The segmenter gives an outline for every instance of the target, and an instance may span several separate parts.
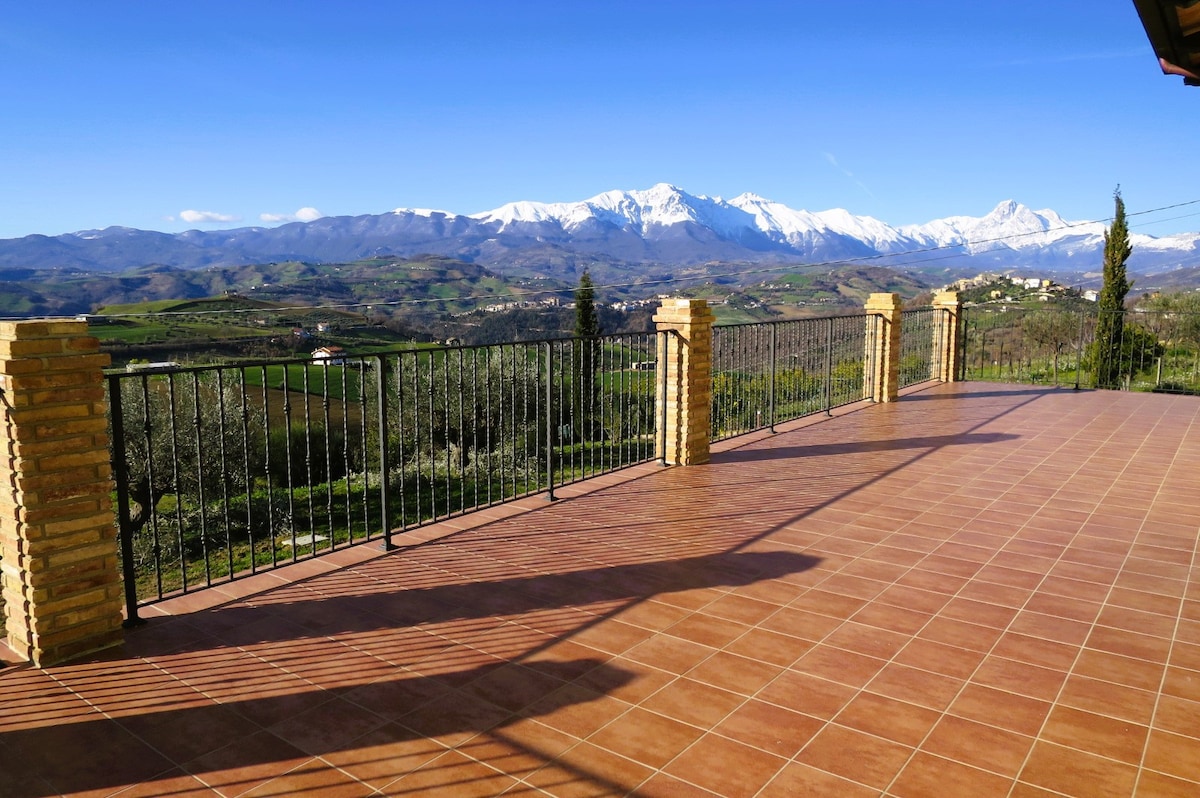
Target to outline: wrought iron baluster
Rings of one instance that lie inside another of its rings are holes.
[[[420,355],[414,354],[412,370],[413,376],[412,390],[413,394],[413,421],[415,468],[414,475],[414,482],[415,510],[417,523],[423,522],[424,518],[422,513],[423,481],[422,450],[422,415],[420,402],[423,396],[420,379],[421,369]]]
[[[294,499],[295,485],[293,462],[293,422],[292,418],[289,380],[290,376],[290,364],[284,364],[282,385],[284,418],[286,465],[286,485],[287,521],[291,542],[291,558],[294,563],[298,560],[298,540],[296,532],[295,505]]]
[[[325,469],[324,478],[326,502],[326,530],[329,540],[329,549],[337,549],[337,534],[335,528],[334,501],[334,479],[333,456],[334,440],[332,432],[331,404],[329,368],[337,368],[344,374],[346,367],[344,360],[343,364],[335,366],[325,365],[321,371],[321,406],[323,422],[325,459]],[[343,393],[343,411],[345,406]]]
[[[249,550],[249,569],[252,574],[257,572],[258,562],[253,522],[254,478],[251,467],[250,432],[249,418],[250,414],[248,396],[246,389],[246,369],[239,366],[238,371],[238,407],[243,466],[243,487],[245,491],[246,525],[246,533]]]
[[[486,461],[487,488],[486,492],[488,506],[493,505],[493,485],[495,481],[495,467],[493,461],[493,451],[495,444],[492,437],[493,426],[492,411],[493,400],[492,387],[492,347],[486,347],[484,351],[484,370],[486,377],[484,383],[484,404]]]
[[[437,520],[439,512],[438,505],[436,470],[437,466],[436,439],[436,401],[435,392],[436,376],[435,372],[436,360],[436,353],[430,352],[427,359],[428,367],[426,375],[426,383],[428,407],[428,433],[427,438],[429,442],[429,464],[430,516],[432,520]]]
[[[217,382],[217,405],[222,501],[222,509],[226,556],[226,573],[232,578],[235,573],[232,526],[230,512],[230,477],[226,443],[227,435],[224,374],[224,370],[218,368],[215,373]]]
[[[388,398],[386,361],[383,355],[378,355],[376,361],[378,371],[376,405],[377,403],[379,448],[380,492],[380,516],[382,529],[384,550],[393,550],[390,485],[389,434],[390,430],[388,408]]]
[[[186,592],[188,588],[187,561],[185,551],[184,530],[182,514],[182,502],[178,500],[181,487],[178,431],[176,422],[178,410],[176,400],[175,379],[173,374],[167,374],[170,429],[170,458],[172,465],[172,487],[176,497],[175,509],[176,541],[178,547],[181,587]]]
[[[312,417],[310,376],[311,368],[311,363],[305,363],[300,366],[303,370],[303,377],[302,381],[304,420],[303,428],[305,471],[305,480],[304,489],[307,508],[310,556],[315,556],[317,547],[315,520],[315,508],[313,496],[315,479],[312,446],[312,434],[311,421]]]
[[[546,366],[545,370],[546,378],[546,499],[551,503],[554,499],[554,435],[553,431],[554,415],[551,411],[554,400],[554,345],[553,341],[546,341]]]
[[[399,353],[395,359],[395,386],[397,407],[395,412],[398,450],[398,461],[396,467],[399,477],[399,496],[400,510],[399,527],[402,532],[407,531],[409,523],[409,512],[407,501],[409,491],[408,466],[405,443],[406,438],[405,425],[407,419],[403,376],[405,353]],[[384,373],[380,373],[380,380],[385,381]],[[415,363],[415,353],[413,357]]]
[[[360,473],[362,478],[361,505],[364,533],[365,538],[369,540],[372,536],[372,529],[370,507],[371,500],[370,473],[369,416],[370,394],[365,366],[367,361],[363,360],[364,367],[360,372],[358,383],[358,395],[360,406],[358,429],[359,438],[362,451],[361,469]],[[380,357],[374,361],[376,379],[380,380],[384,379],[384,372],[379,366]],[[349,508],[349,496],[347,500]]]
[[[201,391],[198,371],[191,373],[193,443],[196,457],[195,462],[195,472],[199,519],[200,517],[199,539],[201,554],[203,560],[204,586],[211,586],[212,580],[208,542],[206,503],[205,450],[202,441],[203,428],[200,407],[200,395]],[[183,496],[177,492],[177,507],[182,505]]]
[[[473,491],[473,506],[477,508],[480,506],[479,477],[479,382],[478,365],[480,349],[472,348],[471,354],[471,446],[469,455],[471,463],[471,476]]]
[[[143,623],[138,614],[139,605],[137,591],[136,566],[133,549],[133,533],[129,502],[129,482],[125,442],[124,411],[122,401],[122,386],[119,377],[109,376],[107,380],[111,419],[112,449],[111,463],[116,489],[116,495],[119,543],[123,576],[123,585],[126,614],[123,626],[127,628]]]
[[[273,567],[278,566],[278,547],[276,543],[275,500],[275,478],[271,470],[272,460],[272,450],[270,430],[270,410],[271,406],[269,394],[269,374],[267,366],[263,365],[260,373],[262,392],[262,404],[264,412],[264,424],[263,435],[268,497],[267,506],[268,523],[267,534],[270,545],[271,563]]]
[[[444,441],[444,462],[446,474],[445,491],[445,517],[451,516],[452,496],[451,482],[452,470],[451,459],[452,433],[450,420],[452,407],[449,374],[451,365],[449,351],[445,351],[442,356],[442,367],[444,403],[443,415]]]

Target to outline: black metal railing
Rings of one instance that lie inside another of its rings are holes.
[[[713,328],[712,440],[721,440],[761,429],[773,429],[773,425],[862,400],[864,393],[864,361],[868,316],[856,315],[753,324],[730,325]]]
[[[467,347],[395,351],[376,355],[112,373],[108,377],[117,508],[130,617],[140,604],[374,539],[389,547],[394,533],[534,493],[552,493],[556,487],[655,457],[655,380],[659,333]]]
[[[901,338],[899,364],[899,388],[907,387],[930,380],[934,375],[934,356],[939,347],[937,337],[940,333],[939,323],[945,311],[928,308],[901,311]]]
[[[963,331],[963,366],[966,379],[1062,385],[1078,388],[1102,388],[1195,394],[1200,392],[1200,314],[1159,311],[1100,312],[1094,307],[1071,309],[1021,307],[989,304],[965,309]]]
[[[394,534],[536,492],[553,499],[557,487],[655,458],[665,450],[666,408],[655,400],[667,392],[666,356],[672,332],[586,337],[480,346],[393,350],[378,354],[110,373],[108,377],[116,500],[129,616],[135,621],[139,605],[371,540],[391,548]],[[867,341],[882,334],[880,316],[857,315],[714,327],[710,437],[717,441],[856,402],[868,395],[876,364]],[[942,328],[935,311],[907,311],[902,320],[902,379],[905,385],[931,378]]]

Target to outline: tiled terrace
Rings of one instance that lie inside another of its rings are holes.
[[[563,502],[535,499],[419,532],[420,541],[388,556],[365,547],[162,605],[120,651],[43,672],[16,666],[0,672],[0,795],[306,795],[1032,796],[1200,795],[1200,571],[1195,562],[1200,515],[1200,399],[973,384],[921,390],[892,405],[859,408],[772,435],[733,441],[706,467],[664,469],[648,465],[574,489]]]

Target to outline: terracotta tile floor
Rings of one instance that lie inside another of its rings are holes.
[[[707,467],[666,469],[646,465],[563,492],[563,501],[530,500],[415,533],[407,547],[387,556],[365,548],[162,604],[120,650],[43,672],[14,666],[0,672],[0,795],[275,795],[1020,796],[1200,796],[1200,571],[1195,560],[1200,517],[1200,400],[1187,397],[1051,390],[974,383],[915,391],[894,405],[865,407],[724,445]]]

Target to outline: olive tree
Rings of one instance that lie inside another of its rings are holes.
[[[263,428],[261,410],[248,401],[236,377],[214,371],[173,374],[146,374],[120,379],[120,398],[111,405],[122,414],[119,422],[112,425],[121,432],[113,444],[120,459],[115,474],[128,501],[128,530],[134,538],[134,550],[139,559],[146,559],[161,542],[141,539],[145,526],[155,519],[161,505],[169,501],[176,534],[174,546],[178,553],[213,531],[200,529],[196,517],[208,503],[226,502],[235,496],[245,498],[262,466],[261,445],[257,442]]]

